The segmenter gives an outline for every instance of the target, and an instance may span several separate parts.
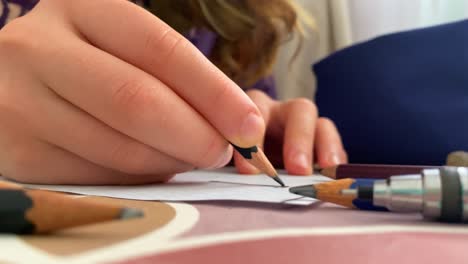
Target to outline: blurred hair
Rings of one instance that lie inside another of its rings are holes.
[[[194,27],[206,27],[219,35],[210,57],[211,61],[227,75],[242,87],[250,87],[261,78],[270,74],[277,55],[279,46],[285,41],[291,38],[292,34],[296,32],[301,39],[295,53],[291,59],[295,57],[302,44],[303,32],[301,27],[302,23],[309,26],[313,26],[313,21],[291,0],[150,0],[149,10],[182,34]],[[300,16],[303,20],[299,21]]]

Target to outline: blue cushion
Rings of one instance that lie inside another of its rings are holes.
[[[360,163],[415,164],[441,165],[445,163],[446,155],[453,150],[468,150],[468,20],[421,29],[386,35],[339,51],[324,59],[313,66],[317,79],[318,90],[316,100],[321,116],[326,116],[335,121],[342,137],[351,162]]]

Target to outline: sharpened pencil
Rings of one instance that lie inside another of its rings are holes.
[[[395,175],[416,174],[420,173],[423,169],[434,168],[441,168],[437,166],[428,166],[406,165],[395,165],[373,164],[343,164],[337,166],[325,168],[319,172],[323,175],[334,179],[355,178],[382,179],[388,178]]]
[[[67,228],[91,224],[120,219],[130,219],[144,216],[141,210],[105,204],[78,198],[74,198],[63,194],[48,191],[24,189],[8,183],[0,182],[0,233],[32,234],[35,233],[48,233]]]
[[[293,187],[289,189],[290,192],[299,195],[314,198],[324,202],[328,202],[343,206],[350,208],[354,208],[366,210],[383,211],[387,211],[387,209],[383,207],[373,206],[372,200],[359,198],[353,196],[341,194],[343,190],[352,190],[358,187],[372,187],[374,180],[372,179],[342,179],[340,180],[332,181],[310,185]]]
[[[248,148],[242,148],[235,145],[231,143],[236,151],[242,155],[246,160],[262,172],[270,177],[283,187],[285,187],[284,183],[278,175],[277,171],[275,169],[262,150],[256,146]]]

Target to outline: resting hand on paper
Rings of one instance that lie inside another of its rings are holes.
[[[337,165],[341,163],[347,163],[347,156],[342,144],[339,134],[335,126],[331,120],[317,117],[317,110],[315,104],[311,101],[303,98],[290,100],[285,102],[275,101],[263,92],[256,90],[251,90],[246,93],[255,102],[264,117],[267,128],[264,143],[264,151],[272,163],[276,166],[285,168],[289,174],[300,175],[308,175],[312,173],[312,165],[315,160],[320,167],[327,167]],[[248,163],[236,152],[234,156],[236,167],[240,173],[250,174],[258,172],[255,168]]]
[[[147,11],[127,1],[103,0],[81,0],[77,1],[41,0],[33,10],[23,17],[14,20],[0,31],[0,173],[9,178],[24,182],[74,184],[127,184],[164,181],[174,174],[195,168],[214,168],[223,166],[232,158],[232,149],[227,140],[243,147],[249,147],[260,141],[265,129],[259,110],[240,88],[213,65],[193,46],[178,33]]]

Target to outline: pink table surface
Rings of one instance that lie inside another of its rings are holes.
[[[181,236],[181,238],[194,238],[202,236],[229,234],[233,236],[241,234],[238,238],[212,243],[156,254],[152,254],[127,260],[120,263],[290,263],[444,263],[468,263],[468,226],[443,224],[424,221],[418,214],[399,214],[384,212],[372,212],[347,209],[329,204],[319,203],[307,207],[297,206],[241,202],[220,201],[191,203],[200,212],[200,218],[193,228]],[[260,234],[249,237],[250,232]],[[262,230],[271,235],[261,234]]]

